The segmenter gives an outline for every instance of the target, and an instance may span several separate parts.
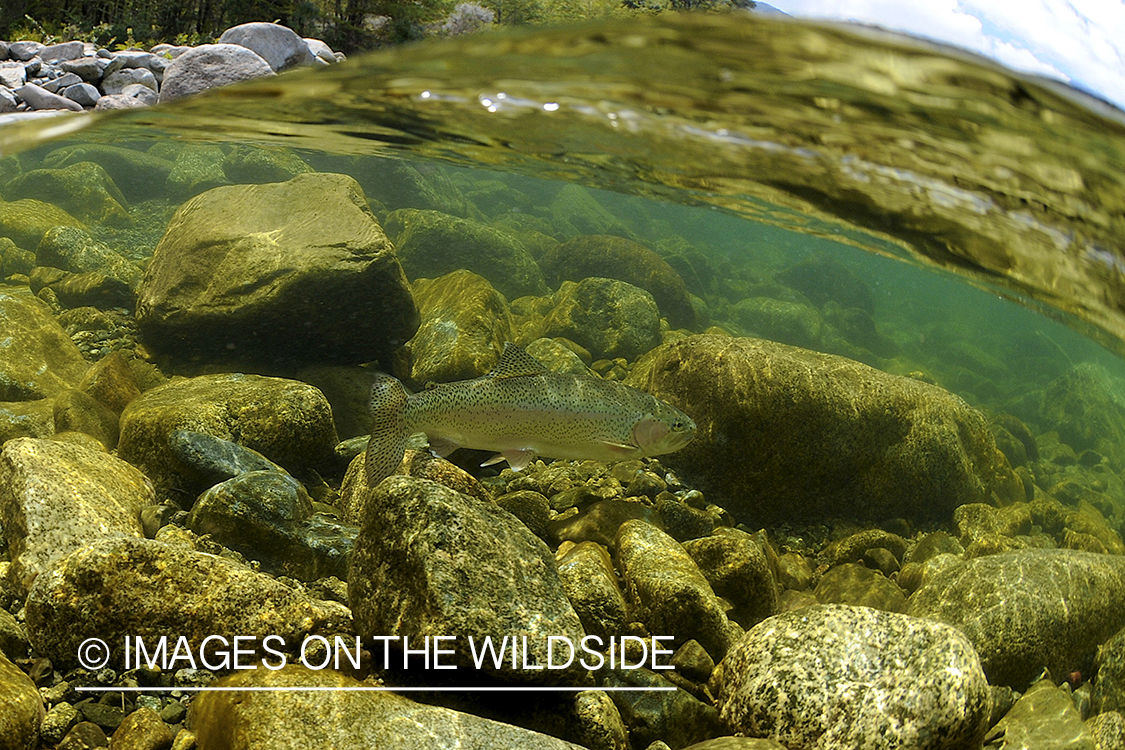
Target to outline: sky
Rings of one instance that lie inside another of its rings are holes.
[[[764,0],[775,7],[793,16],[856,21],[925,37],[962,47],[994,59],[1013,69],[1056,78],[1098,95],[1125,110],[1125,0]]]

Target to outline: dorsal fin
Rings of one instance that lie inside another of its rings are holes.
[[[490,371],[486,377],[498,379],[534,375],[540,375],[548,372],[547,368],[529,354],[521,347],[511,342],[505,342],[503,351],[497,365]]]

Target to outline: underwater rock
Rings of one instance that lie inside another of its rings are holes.
[[[334,462],[334,447],[338,441],[328,403],[317,389],[301,382],[253,375],[220,374],[173,381],[148,391],[132,401],[120,417],[121,432],[118,453],[124,459],[140,467],[153,481],[162,500],[174,488],[189,495],[187,506],[202,487],[193,472],[177,459],[169,446],[170,437],[176,430],[190,430],[233,441],[258,452],[292,472],[308,468],[328,470]]]
[[[613,359],[619,357],[631,359],[653,348],[660,342],[659,311],[650,293],[626,282],[605,278],[591,277],[578,283],[564,282],[553,298],[553,306],[543,322],[543,336],[567,338],[588,349],[595,358]]]
[[[168,447],[172,454],[201,482],[209,487],[248,472],[276,472],[284,474],[284,470],[257,451],[203,432],[182,429],[171,432],[168,436]]]
[[[82,223],[63,209],[50,203],[28,198],[12,201],[0,200],[0,236],[6,236],[22,248],[35,248],[49,229],[58,226],[83,227]]]
[[[900,348],[895,340],[885,335],[879,330],[870,312],[856,307],[842,308],[834,302],[830,301],[821,308],[825,322],[850,344],[868,351],[877,356],[885,358],[892,357],[900,353]]]
[[[871,316],[875,313],[874,298],[867,283],[847,266],[828,255],[818,255],[787,268],[774,276],[777,280],[802,294],[818,307],[823,308],[829,302],[835,303],[842,309],[857,308]]]
[[[571,347],[578,347],[570,341],[570,347],[556,339],[538,338],[528,344],[525,349],[530,355],[540,362],[549,370],[553,372],[587,376],[592,373],[579,355]]]
[[[172,747],[173,739],[172,731],[154,709],[142,706],[129,713],[114,732],[110,740],[115,750],[159,750]]]
[[[738,529],[718,528],[713,535],[683,543],[684,548],[696,563],[715,593],[733,605],[727,616],[745,628],[779,612],[777,584],[767,555],[754,537]]]
[[[138,515],[141,509],[153,502],[153,491],[146,477],[129,464],[109,454],[66,443],[34,438],[19,438],[6,443],[0,453],[0,522],[12,559],[10,582],[24,593],[35,578],[50,568],[54,561],[87,543],[113,536],[142,537]]]
[[[618,532],[616,542],[617,554],[627,594],[634,609],[631,618],[644,623],[652,635],[672,636],[677,646],[691,639],[698,641],[716,663],[722,659],[731,645],[733,631],[722,606],[704,575],[690,555],[672,538],[656,527],[639,520],[625,521]]]
[[[1058,431],[1059,438],[1078,452],[1087,449],[1093,449],[1111,458],[1115,467],[1120,468],[1125,462],[1125,409],[1119,403],[1106,372],[1098,366],[1090,363],[1084,363],[1076,366],[1049,384],[1044,392],[1039,415],[1042,424]]]
[[[0,750],[30,750],[39,746],[40,725],[45,712],[38,690],[34,682],[2,653],[0,653]]]
[[[599,204],[592,193],[579,185],[568,183],[563,186],[549,204],[548,215],[555,229],[554,235],[570,238],[580,235],[614,235],[624,237],[631,237],[632,233],[620,219]]]
[[[159,102],[166,102],[197,94],[208,89],[248,80],[276,75],[268,62],[255,52],[240,44],[202,44],[185,52],[174,59],[164,72]]]
[[[1091,705],[1094,713],[1101,713],[1111,711],[1125,711],[1125,628],[1117,632],[1098,648],[1094,664],[1096,675],[1091,696]]]
[[[640,519],[661,529],[663,523],[655,509],[648,505],[636,500],[611,499],[593,501],[574,515],[552,521],[548,526],[547,532],[550,540],[557,545],[565,541],[580,543],[591,540],[607,548],[614,548],[618,531],[622,524],[629,520]],[[587,492],[586,487],[577,487],[578,492]],[[553,507],[560,504],[556,501],[552,503]],[[556,510],[564,509],[556,506]]]
[[[681,688],[665,690],[675,685],[658,673],[645,668],[627,670],[617,669],[605,671],[603,687],[642,689],[638,692],[624,691],[610,693],[628,729],[632,748],[663,747],[680,748],[722,734],[725,729],[714,706],[699,700]],[[663,688],[660,692],[646,689]]]
[[[200,749],[220,745],[231,750],[256,750],[265,746],[275,750],[306,750],[314,747],[341,750],[366,750],[370,748],[394,748],[398,750],[488,750],[517,747],[521,750],[583,750],[579,746],[539,733],[446,708],[417,703],[392,692],[368,692],[350,689],[369,685],[330,669],[312,670],[293,665],[276,671],[260,670],[239,672],[214,684],[221,687],[294,687],[335,688],[331,690],[285,692],[207,692],[197,697],[191,708],[191,719]]]
[[[33,252],[21,249],[9,237],[0,237],[0,279],[17,274],[27,275],[35,265],[35,256]]]
[[[43,168],[60,169],[83,162],[94,162],[102,167],[129,202],[151,201],[153,186],[164,185],[173,166],[173,162],[130,148],[100,144],[80,144],[56,149],[44,157]],[[76,225],[76,222],[54,222],[58,224]]]
[[[365,638],[372,635],[405,636],[416,643],[426,636],[456,635],[448,662],[474,669],[468,638],[526,638],[527,658],[537,664],[547,663],[547,636],[564,636],[577,644],[585,635],[580,622],[564,592],[550,550],[515,517],[494,505],[486,504],[431,481],[391,475],[368,495],[361,531],[352,554],[348,591],[358,634]],[[553,671],[512,669],[506,661],[501,667],[486,659],[481,668],[485,673],[505,682],[574,683],[587,676],[578,666]]]
[[[558,574],[566,595],[578,616],[586,633],[604,639],[625,633],[628,620],[627,606],[608,552],[602,545],[586,540],[574,546],[558,561]]]
[[[994,492],[1003,502],[1023,497],[1022,485],[993,441],[984,416],[951,393],[918,381],[888,374],[847,359],[760,340],[698,334],[664,345],[637,363],[626,382],[670,402],[692,417],[697,425],[696,438],[681,451],[661,457],[662,463],[690,481],[746,524],[810,521],[831,517],[878,520],[890,517],[921,519],[948,517],[954,508],[966,502],[987,502]]]
[[[199,352],[213,359],[217,351],[233,357],[343,364],[357,364],[387,357],[417,331],[418,313],[392,246],[369,211],[356,181],[345,175],[309,173],[283,183],[219,187],[194,197],[178,209],[155,251],[138,293],[137,322],[149,346],[180,358]]]
[[[498,362],[505,343],[514,339],[512,321],[506,301],[485,278],[466,270],[458,270],[432,280],[420,279],[413,284],[414,297],[421,313],[421,326],[408,344],[412,361],[411,377],[418,383],[445,382],[475,378],[488,373]]]
[[[817,600],[823,604],[844,604],[854,606],[863,606],[888,612],[902,612],[906,610],[907,603],[905,595],[900,588],[880,571],[871,569],[859,563],[844,563],[831,568],[824,573],[814,591]]]
[[[935,574],[911,596],[907,611],[912,615],[931,618],[955,626],[972,641],[991,683],[1022,689],[1046,668],[1054,675],[1066,675],[1075,670],[1088,671],[1097,647],[1125,625],[1125,558],[1063,549],[1028,549],[974,558]]]
[[[589,277],[605,277],[627,282],[649,292],[653,297],[662,316],[666,317],[673,328],[693,328],[696,324],[695,313],[683,280],[677,272],[655,252],[639,243],[613,235],[595,235],[575,238],[545,253],[538,261],[549,284],[556,287],[566,280],[577,282]]]
[[[303,486],[287,474],[275,469],[241,473],[208,489],[196,501],[192,509],[188,525],[197,535],[209,534],[220,543],[243,554],[246,558],[259,561],[267,572],[309,582],[329,575],[346,580],[348,560],[359,528],[313,516],[312,502]]]
[[[788,748],[857,747],[967,748],[979,746],[989,722],[992,700],[981,665],[969,641],[952,627],[918,618],[861,607],[819,605],[771,617],[750,629],[722,663],[722,683],[718,701],[722,717],[733,730],[751,736],[775,738]]]
[[[26,172],[10,181],[4,186],[4,195],[10,200],[29,198],[56,205],[82,221],[99,223],[111,226],[130,226],[133,222],[127,211],[128,203],[114,182],[102,167],[92,162],[79,162],[61,169],[38,169]]]
[[[684,543],[691,540],[709,536],[715,529],[716,519],[703,510],[692,507],[670,492],[660,492],[655,498],[654,504],[663,522],[663,529],[678,542]]]
[[[48,438],[55,433],[53,418],[53,399],[48,398],[30,401],[0,402],[0,445],[11,439],[19,437]]]
[[[185,144],[176,154],[172,168],[167,178],[166,187],[170,198],[184,200],[217,187],[225,186],[231,183],[223,168],[226,154],[218,145],[202,144]]]
[[[822,339],[823,319],[817,310],[803,303],[763,297],[750,297],[737,302],[730,310],[731,319],[748,334],[775,342],[808,348],[816,348]]]
[[[521,244],[507,233],[482,223],[429,210],[399,209],[388,214],[385,221],[386,232],[393,238],[403,266],[410,278],[435,278],[460,269],[467,269],[484,277],[508,300],[527,295],[544,295],[548,290],[539,267]]]
[[[314,171],[297,153],[285,148],[239,145],[230,150],[224,157],[221,167],[225,175],[231,183],[241,184],[256,183],[285,182],[301,174],[310,173]]]
[[[117,446],[119,435],[118,415],[81,390],[71,389],[62,392],[55,397],[53,405],[53,418],[56,432],[71,431],[84,433],[95,438],[110,451]]]
[[[369,435],[372,431],[372,416],[370,408],[370,398],[372,385],[379,376],[378,369],[359,366],[314,365],[297,369],[294,375],[296,379],[310,384],[318,388],[330,403],[338,434],[342,441],[363,435]]]
[[[451,182],[442,168],[434,164],[413,164],[394,158],[331,156],[317,154],[310,157],[321,171],[340,171],[354,175],[370,200],[378,202],[391,211],[398,209],[422,209],[470,219],[477,215],[458,187]]]
[[[1070,691],[1062,687],[1056,687],[1048,678],[1037,682],[1025,692],[1008,712],[986,735],[986,747],[1003,749],[1012,748],[1067,748],[1071,750],[1095,750],[1095,743],[1072,699]]]
[[[130,402],[141,394],[137,380],[124,355],[115,350],[104,357],[89,368],[77,387],[119,415]]]
[[[24,290],[0,289],[0,317],[3,321],[3,331],[0,338],[0,401],[26,401],[52,397],[81,380],[89,365],[70,338],[52,315],[47,306]]]
[[[547,540],[547,527],[550,520],[550,505],[548,499],[540,493],[532,490],[521,490],[507,493],[496,498],[496,504],[516,516],[534,534],[542,539]]]
[[[45,288],[53,292],[60,305],[65,308],[94,307],[101,309],[123,308],[130,309],[134,306],[134,295],[132,290],[126,283],[97,271],[80,273],[68,273],[56,268],[39,266],[31,271],[30,282],[32,291],[37,295]]]
[[[217,44],[237,44],[252,50],[267,62],[273,71],[279,73],[289,69],[304,65],[313,65],[315,58],[305,41],[292,30],[276,23],[253,22],[242,24],[226,29],[217,40]]]
[[[95,241],[85,230],[75,227],[59,226],[47,231],[36,249],[36,261],[38,265],[55,267],[76,273],[99,272],[120,281],[131,289],[136,289],[141,277],[141,269],[103,243]]]
[[[338,603],[313,599],[233,560],[194,551],[184,547],[146,539],[109,539],[89,544],[56,561],[48,574],[38,577],[27,597],[27,629],[32,646],[58,666],[74,666],[79,644],[88,637],[96,637],[112,644],[124,643],[124,637],[140,636],[154,643],[160,636],[183,637],[194,647],[201,647],[206,636],[249,636],[259,641],[267,635],[279,635],[289,649],[298,648],[307,634],[330,635],[352,631],[348,609]],[[123,649],[111,648],[109,667],[122,669]]]
[[[1090,717],[1086,722],[1086,727],[1092,739],[1097,750],[1125,750],[1125,716],[1116,711],[1109,711]]]

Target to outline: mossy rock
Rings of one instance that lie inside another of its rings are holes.
[[[129,202],[137,202],[152,199],[154,186],[163,186],[173,166],[173,162],[132,148],[100,144],[81,144],[57,148],[43,158],[43,168],[62,169],[82,162],[93,162],[102,167]]]
[[[26,401],[52,397],[63,390],[74,386],[83,376],[89,365],[68,335],[54,318],[45,304],[25,290],[0,289],[0,401]]]
[[[25,248],[36,248],[49,229],[58,226],[83,227],[83,223],[63,209],[53,204],[34,199],[26,198],[14,201],[0,201],[0,236],[5,236],[14,241],[16,245]]]
[[[954,508],[967,502],[1011,502],[1024,496],[1022,484],[997,448],[983,415],[956,396],[926,383],[891,375],[851,360],[761,340],[699,334],[663,346],[638,362],[626,382],[672,403],[693,418],[697,425],[696,438],[682,450],[661,458],[663,462],[709,493],[709,498],[748,524],[811,521],[832,517],[877,520],[894,517],[918,519],[947,518]]]
[[[222,161],[221,168],[229,182],[236,184],[285,182],[301,174],[314,171],[300,156],[288,149],[244,145],[233,148]]]
[[[60,169],[38,169],[27,172],[8,183],[4,188],[4,194],[9,200],[22,199],[34,199],[57,205],[82,221],[120,227],[132,226],[133,221],[128,212],[128,202],[106,171],[98,164],[91,162],[79,162]]]
[[[543,322],[542,336],[568,338],[590,351],[593,357],[609,359],[621,357],[631,359],[653,348],[660,341],[659,312],[651,293],[625,282],[607,278],[591,277],[577,283],[565,282],[553,298],[553,306]]]
[[[824,325],[823,317],[815,308],[803,303],[763,297],[751,297],[742,300],[732,306],[730,313],[732,321],[748,334],[776,342],[815,349],[821,341]]]
[[[827,255],[819,255],[789,267],[776,275],[777,280],[802,294],[818,307],[823,307],[830,301],[836,303],[841,308],[857,308],[873,316],[875,312],[875,301],[868,284],[847,266]]]
[[[609,235],[593,235],[575,238],[545,253],[539,262],[549,283],[554,287],[566,280],[578,282],[588,277],[605,277],[624,281],[648,291],[653,297],[661,313],[673,328],[694,328],[696,323],[695,313],[684,282],[679,273],[656,253],[642,244],[620,237]]]

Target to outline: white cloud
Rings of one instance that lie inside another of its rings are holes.
[[[877,0],[778,0],[770,3],[791,15],[849,20],[878,25],[960,46],[987,56],[1017,70],[1055,77],[1086,88],[1125,108],[1125,0]]]

